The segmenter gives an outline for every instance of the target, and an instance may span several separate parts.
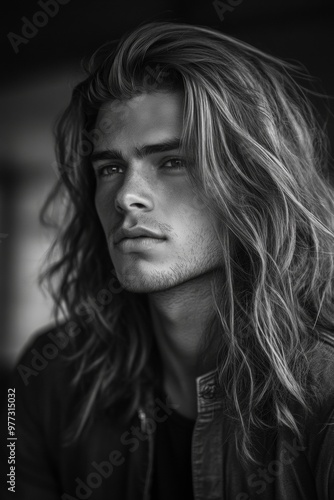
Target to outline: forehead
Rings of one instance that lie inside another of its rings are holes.
[[[157,93],[147,93],[139,95],[128,100],[119,100],[109,101],[101,105],[97,118],[95,128],[102,131],[102,144],[127,143],[139,144],[164,139],[170,136],[180,136],[182,132],[183,112],[183,103],[184,101],[182,92],[159,92]]]

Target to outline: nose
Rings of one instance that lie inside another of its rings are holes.
[[[125,176],[124,180],[117,193],[115,200],[115,207],[117,211],[121,213],[134,211],[138,210],[143,211],[150,211],[154,208],[153,197],[153,187],[149,181],[139,172],[132,172],[128,171]]]

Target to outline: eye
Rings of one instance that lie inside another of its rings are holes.
[[[166,168],[167,169],[179,170],[186,167],[186,162],[183,160],[179,158],[172,158],[170,159],[164,163],[163,163],[162,167]]]
[[[123,173],[124,171],[123,167],[115,164],[116,165],[110,165],[102,166],[96,169],[96,173],[97,177],[105,177],[114,176],[112,175]]]

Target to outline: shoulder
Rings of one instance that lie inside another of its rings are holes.
[[[59,415],[66,412],[68,407],[74,402],[78,396],[72,383],[77,367],[77,362],[73,357],[76,351],[76,338],[82,333],[79,327],[73,320],[56,326],[52,325],[44,328],[33,335],[26,346],[12,374],[12,382],[16,392],[17,407],[20,408],[22,414],[28,414],[37,421],[41,418],[55,418],[55,412]]]
[[[25,347],[21,356],[21,360],[29,358],[32,349],[48,349],[49,345],[53,345],[59,353],[72,344],[73,346],[73,339],[81,333],[81,329],[76,321],[65,321],[57,325],[51,324],[43,327],[32,335]],[[54,349],[50,346],[50,352]],[[49,354],[49,358],[52,359],[52,355]]]
[[[12,386],[15,390],[17,421],[17,434],[23,448],[29,445],[32,437],[40,443],[41,447],[46,447],[50,450],[57,449],[58,441],[67,427],[83,397],[83,391],[73,384],[77,369],[79,360],[73,357],[77,350],[77,345],[80,340],[81,328],[73,321],[68,321],[57,326],[53,325],[45,327],[33,335],[26,346],[12,374]]]
[[[328,493],[334,486],[334,469],[332,460],[334,445],[334,335],[325,333],[321,333],[316,347],[313,353],[311,364],[311,377],[316,385],[318,393],[318,402],[312,408],[312,412],[306,420],[305,446],[306,453],[319,489],[320,494],[319,498],[328,498]]]
[[[311,384],[316,387],[317,394],[317,402],[311,406],[312,411],[306,420],[307,432],[309,438],[315,446],[315,450],[318,454],[320,448],[323,452],[329,446],[334,448],[334,352],[334,335],[326,333],[320,333],[317,344],[312,354],[312,358],[310,363],[311,373]],[[326,440],[328,441],[326,447],[324,444]]]
[[[312,378],[318,387],[320,396],[324,401],[333,401],[334,397],[334,331],[333,334],[325,332],[320,332],[317,343],[312,354],[312,358],[310,361],[310,369]]]
[[[76,322],[70,321],[61,324],[57,326],[53,325],[46,327],[34,334],[26,346],[16,366],[16,375],[19,375],[24,386],[28,386],[34,379],[41,381],[54,376],[60,380],[62,372],[66,369],[67,364],[66,360],[68,356],[75,354],[75,344],[74,340],[81,332],[81,330]]]

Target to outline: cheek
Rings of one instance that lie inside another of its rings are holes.
[[[189,188],[186,190],[175,190],[171,193],[168,207],[165,207],[167,213],[173,213],[175,218],[175,223],[183,228],[185,232],[197,233],[203,231],[206,233],[210,232],[214,232],[211,219],[206,207],[195,192]]]
[[[196,241],[196,246],[205,247],[215,248],[216,250],[220,249],[220,245],[216,229],[217,223],[209,212],[207,208],[195,194],[191,193],[174,207],[175,221],[175,228],[185,245],[193,245]]]
[[[160,199],[164,201],[164,210],[168,213],[174,213],[181,217],[194,218],[199,215],[199,206],[196,194],[191,186],[188,177],[183,179],[177,179],[178,182],[172,183],[162,191]]]

